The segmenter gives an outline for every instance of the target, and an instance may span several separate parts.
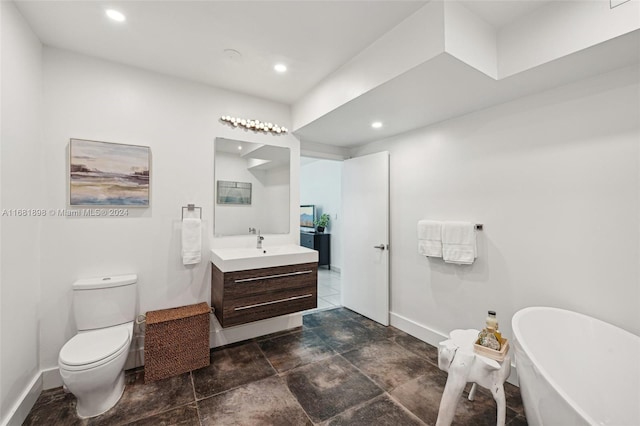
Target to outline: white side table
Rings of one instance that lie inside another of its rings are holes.
[[[473,347],[474,343],[477,338],[479,331],[474,329],[467,330],[452,330],[449,339],[439,343],[438,354],[438,364],[440,369],[448,373],[448,377],[440,404],[436,426],[447,426],[451,424],[454,417],[457,404],[467,383],[474,382],[468,398],[471,402],[474,398],[477,384],[490,390],[497,404],[497,426],[505,426],[506,403],[503,385],[510,373],[511,366],[509,354],[500,362],[475,353]]]

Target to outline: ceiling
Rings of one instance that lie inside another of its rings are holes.
[[[288,104],[297,101],[323,79],[424,5],[428,1],[404,0],[313,1],[309,0],[281,1],[96,1],[16,0],[16,5],[44,44],[195,81]],[[463,4],[492,25],[501,27],[549,0],[462,0]],[[104,13],[107,8],[119,9],[126,17],[125,23],[117,23],[108,19]],[[289,68],[285,74],[274,73],[273,66],[281,62]],[[240,52],[240,57],[225,53],[226,48]]]
[[[333,146],[350,148],[393,136],[414,129],[466,114],[532,94],[615,70],[640,63],[640,32],[636,31],[498,81],[467,65],[451,55],[443,54],[383,84],[355,99],[335,109],[324,116],[297,130],[296,134],[301,140],[329,142]],[[369,125],[373,119],[384,119],[385,123],[381,129],[374,129]]]
[[[422,6],[424,1],[16,1],[18,8],[44,44],[114,61],[284,103],[293,103],[325,77]],[[125,23],[117,23],[107,18],[104,11],[110,7],[126,15]],[[276,74],[273,69],[275,63],[283,63],[289,68],[285,74]],[[225,49],[240,51],[241,57],[235,59],[224,53]]]
[[[529,13],[551,0],[461,0],[457,2],[462,4],[477,15],[497,29],[501,28],[507,25],[521,17]]]
[[[17,0],[17,7],[44,44],[291,105],[305,96],[321,81],[425,5],[428,1],[379,0],[333,1],[292,0],[286,1],[163,1],[96,1]],[[578,55],[498,83],[445,54],[394,79],[332,111],[295,132],[303,142],[313,142],[347,148],[386,137],[575,80],[639,61],[637,53],[640,35],[636,34],[595,50],[588,58]],[[458,0],[466,8],[498,30],[553,0]],[[125,23],[114,23],[104,15],[107,8],[117,9],[126,15]],[[370,126],[372,117],[385,121],[384,128],[373,131]],[[272,68],[278,62],[288,67],[287,73],[279,74]],[[240,51],[240,56],[225,54],[225,48]]]

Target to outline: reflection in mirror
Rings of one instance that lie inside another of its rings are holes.
[[[290,181],[290,152],[288,148],[221,138],[215,139],[214,189],[214,232],[215,236],[249,235],[259,230],[263,234],[281,234],[289,232],[290,203],[289,199]]]

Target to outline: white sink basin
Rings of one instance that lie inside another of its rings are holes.
[[[262,249],[252,248],[220,248],[211,250],[211,260],[215,266],[223,272],[231,272],[236,271],[271,267],[305,263],[318,262],[318,252],[301,246],[293,245],[285,245],[283,246],[267,246]]]

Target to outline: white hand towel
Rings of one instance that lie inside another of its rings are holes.
[[[420,255],[431,257],[442,257],[442,248],[441,233],[442,222],[430,220],[420,220],[417,227],[418,237],[418,251]]]
[[[182,222],[182,256],[184,265],[195,264],[201,262],[201,219],[197,218],[185,218]]]
[[[475,224],[467,222],[444,222],[442,226],[442,251],[444,261],[448,263],[465,264],[472,264],[477,256],[476,239]]]

